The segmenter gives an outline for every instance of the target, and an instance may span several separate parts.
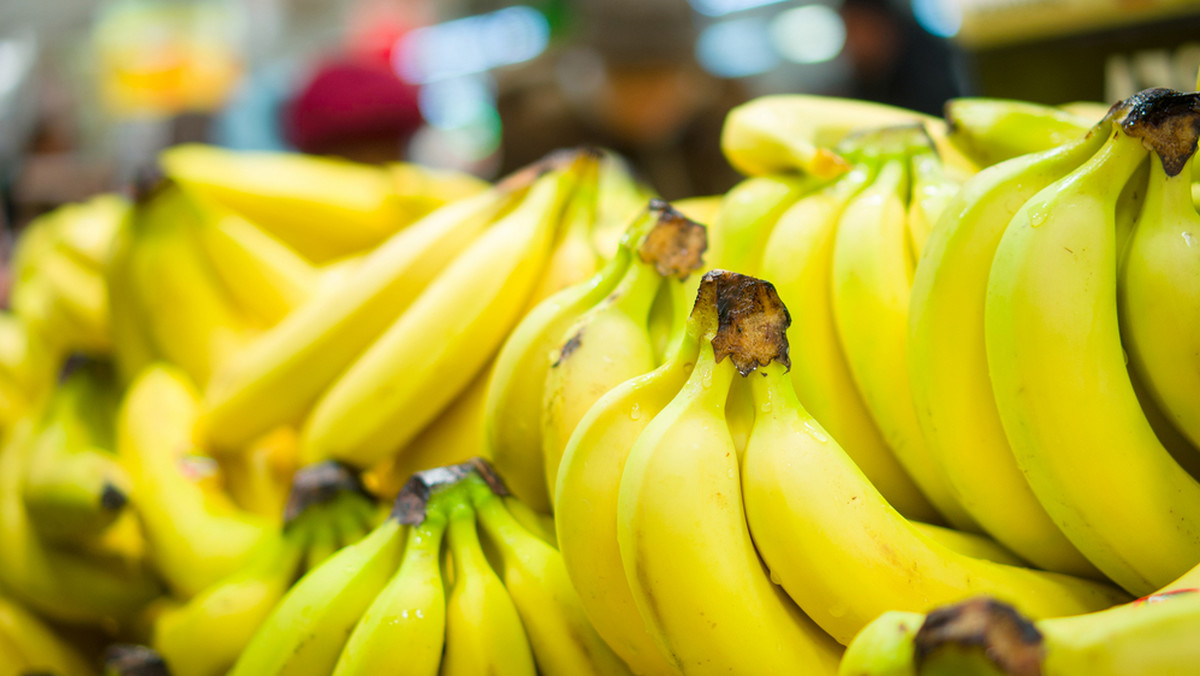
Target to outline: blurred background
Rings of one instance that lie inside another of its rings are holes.
[[[1047,103],[1117,99],[1150,85],[1192,90],[1200,62],[1200,2],[1196,0],[524,0],[0,0],[0,217],[8,233],[46,209],[127,184],[166,145],[197,140],[240,149],[296,150],[373,162],[403,159],[495,178],[558,147],[590,142],[617,150],[666,198],[722,192],[738,179],[719,152],[719,131],[726,111],[748,98],[775,92],[804,92],[859,97],[938,114],[946,98],[962,95],[1017,97]]]

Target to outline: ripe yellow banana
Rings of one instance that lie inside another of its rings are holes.
[[[137,224],[131,210],[117,227],[107,263],[104,269],[104,278],[109,294],[109,320],[113,344],[112,355],[122,385],[127,385],[146,366],[159,357],[150,330],[150,323],[145,313],[137,280],[134,274],[135,249],[140,245],[140,239],[135,231]]]
[[[652,200],[645,216],[631,227],[631,246],[636,246],[636,258],[607,297],[583,313],[560,337],[558,347],[550,356],[550,366],[544,385],[541,432],[545,480],[550,501],[554,501],[558,467],[565,447],[579,420],[604,393],[626,380],[650,372],[658,364],[648,327],[649,312],[662,284],[687,284],[687,278],[702,266],[707,240],[705,227],[689,220],[664,201]]]
[[[1149,389],[1153,399],[1195,447],[1200,448],[1200,346],[1200,217],[1192,203],[1190,173],[1186,170],[1175,176],[1166,176],[1161,162],[1151,163],[1150,181],[1144,205],[1136,223],[1118,282],[1121,328],[1132,367]]]
[[[557,537],[562,557],[583,609],[600,635],[636,674],[670,674],[674,670],[659,650],[643,622],[625,574],[617,536],[618,492],[629,451],[645,427],[668,405],[685,383],[698,354],[700,336],[693,330],[679,328],[666,363],[651,372],[617,385],[597,401],[580,420],[566,446],[560,466],[554,508]],[[672,286],[679,309],[684,312],[695,296],[686,297],[683,285]]]
[[[753,275],[761,260],[763,248],[780,216],[803,195],[818,187],[823,182],[807,177],[798,177],[791,175],[773,175],[749,178],[734,186],[723,198],[716,217],[709,225],[710,251],[706,261],[708,269],[727,269]]]
[[[414,676],[436,676],[441,662],[446,630],[446,599],[441,567],[443,538],[447,523],[447,510],[443,505],[449,494],[443,493],[426,504],[423,521],[409,529],[403,556],[398,569],[355,626],[333,670],[334,676],[350,676],[400,672]]]
[[[697,364],[680,392],[647,426],[630,451],[621,480],[618,502],[618,539],[626,576],[641,615],[660,649],[675,668],[687,674],[728,673],[834,673],[841,648],[772,583],[752,544],[742,506],[738,456],[725,421],[725,402],[737,370],[759,355],[735,353],[738,335],[752,326],[754,336],[760,329],[747,306],[755,304],[751,296],[735,296],[745,277],[717,270],[704,276],[692,318],[702,337]]]
[[[487,226],[495,214],[525,192],[519,187],[512,189],[497,188],[443,208],[397,234],[366,256],[342,282],[326,289],[247,348],[241,356],[219,372],[205,392],[204,435],[216,448],[239,449],[259,435],[281,424],[299,424],[314,402],[347,367],[384,332],[395,317],[406,311],[433,279]]]
[[[608,260],[616,255],[623,237],[629,225],[650,199],[656,196],[653,190],[640,182],[633,176],[626,160],[613,152],[604,151],[598,181],[598,195],[595,221],[592,227],[591,239],[595,250],[602,260]]]
[[[541,424],[546,379],[551,366],[551,354],[560,347],[563,334],[583,313],[610,293],[632,263],[630,245],[626,241],[602,270],[587,281],[565,289],[533,308],[511,332],[495,360],[485,396],[484,429],[486,454],[502,476],[512,493],[536,511],[548,514],[552,508],[548,495],[542,451],[543,445]]]
[[[101,194],[83,203],[66,205],[55,211],[56,245],[87,267],[97,270],[102,269],[108,261],[115,235],[121,224],[128,216],[132,205],[125,197],[115,194]]]
[[[315,263],[320,263],[372,247],[422,214],[413,212],[395,192],[392,178],[386,170],[341,160],[290,153],[239,152],[199,145],[183,145],[169,149],[160,155],[160,161],[167,175],[197,195],[238,213],[282,240]]]
[[[242,509],[276,523],[282,519],[288,498],[293,477],[299,465],[298,451],[299,445],[298,434],[293,427],[282,426],[253,441],[244,453],[218,456],[225,483],[225,488],[232,500]]]
[[[907,217],[908,238],[910,257],[914,266],[918,263],[931,233],[947,206],[960,189],[961,183],[951,178],[932,145],[919,144],[909,157],[910,166],[911,194]]]
[[[147,333],[156,354],[183,369],[194,382],[203,387],[213,372],[250,341],[255,332],[248,319],[235,305],[209,261],[200,250],[197,235],[203,219],[197,207],[176,185],[163,185],[137,210],[131,235],[136,239],[128,272],[129,289],[137,294],[141,317],[147,324]]]
[[[771,280],[786,306],[800,319],[789,331],[794,366],[791,377],[801,402],[847,452],[894,507],[907,517],[922,520],[940,520],[940,517],[889,449],[864,402],[850,372],[834,320],[831,287],[833,250],[839,219],[846,206],[875,176],[875,165],[849,155],[855,163],[852,169],[832,184],[800,199],[780,217],[765,248],[760,271],[764,279]]]
[[[539,275],[578,171],[597,160],[593,156],[580,154],[570,169],[556,169],[537,179],[524,200],[470,244],[336,381],[315,405],[302,430],[302,457],[308,460],[333,459],[368,468],[404,446],[468,385],[497,349],[520,316]]]
[[[1043,153],[1016,158],[987,169],[968,181],[946,210],[946,216],[932,234],[914,278],[908,323],[908,371],[913,399],[926,444],[935,462],[944,469],[951,490],[961,505],[984,530],[1025,559],[1046,570],[1095,577],[1098,572],[1066,538],[1035,497],[1014,459],[997,410],[988,368],[984,334],[984,309],[989,273],[995,251],[1012,216],[1035,193],[1079,166],[1103,144],[1107,127],[1099,128],[1086,138]]]
[[[572,196],[565,209],[562,224],[559,228],[541,276],[531,296],[530,305],[534,306],[562,289],[588,280],[597,270],[602,261],[598,256],[591,239],[593,226],[597,221],[600,163],[591,163],[580,172]]]
[[[849,368],[863,400],[897,460],[941,515],[962,530],[978,530],[954,497],[939,466],[933,461],[921,435],[909,389],[905,353],[912,262],[907,253],[906,203],[909,181],[904,154],[885,159],[876,178],[847,204],[839,219],[833,249],[831,276],[832,305],[835,321]]]
[[[1063,575],[998,564],[967,556],[931,540],[887,503],[838,445],[802,408],[785,373],[786,361],[760,368],[761,377],[750,378],[757,415],[744,460],[743,483],[747,516],[754,542],[774,577],[815,621],[844,644],[880,613],[891,610],[926,611],[937,605],[985,592],[1006,599],[1038,617],[1068,615],[1105,608],[1128,598],[1115,587]]]
[[[913,111],[876,103],[812,95],[789,94],[759,97],[733,109],[727,117],[722,131],[721,145],[726,157],[735,168],[749,176],[756,176],[799,171],[822,178],[831,178],[849,169],[848,165],[833,149],[851,132],[887,126],[920,123],[927,127],[947,165],[967,175],[977,170],[974,164],[946,139],[946,125],[941,120]]]
[[[1117,315],[1117,266],[1116,202],[1124,185],[1144,161],[1163,162],[1168,176],[1187,168],[1178,153],[1192,154],[1196,136],[1166,138],[1158,129],[1195,128],[1190,95],[1152,90],[1128,100],[1114,116],[1114,130],[1105,146],[1080,168],[1034,195],[1014,216],[1001,240],[990,272],[984,322],[989,369],[1000,417],[1016,458],[1035,495],[1072,543],[1102,572],[1132,593],[1149,592],[1200,561],[1200,484],[1179,467],[1159,441],[1139,405],[1127,371]]]
[[[285,244],[252,223],[234,214],[210,209],[198,228],[198,239],[231,296],[247,315],[255,317],[262,326],[273,326],[306,300],[318,287],[318,272],[310,263]]]
[[[240,568],[255,549],[271,533],[267,521],[236,508],[225,494],[206,490],[183,473],[180,460],[194,448],[192,436],[199,412],[199,397],[181,371],[161,364],[145,370],[130,386],[117,417],[117,451],[131,478],[133,502],[145,529],[151,559],[174,593],[186,600]]]
[[[0,312],[0,390],[3,394],[4,423],[16,420],[23,415],[40,410],[46,397],[52,392],[59,363],[58,351],[32,327],[17,315],[7,312]]]
[[[446,624],[445,649],[439,674],[443,676],[472,676],[485,673],[500,676],[532,676],[537,673],[529,640],[516,606],[502,582],[491,568],[482,548],[475,523],[475,514],[466,496],[450,508],[448,537],[453,567],[453,582],[446,603]]]
[[[558,551],[520,524],[509,511],[504,502],[478,475],[470,475],[463,481],[471,494],[476,513],[490,542],[501,555],[504,584],[519,614],[529,640],[539,672],[546,673],[610,675],[629,674],[629,669],[595,631],[583,610]]]
[[[967,97],[949,100],[944,107],[950,141],[981,167],[987,167],[1021,155],[1046,151],[1074,140],[1085,134],[1095,121],[1090,117],[1084,117],[1068,110],[1023,101],[975,97]]]

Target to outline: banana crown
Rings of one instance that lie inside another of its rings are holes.
[[[786,331],[791,323],[791,317],[771,283],[754,277],[724,270],[713,270],[703,275],[691,317],[692,330],[704,339],[711,341],[717,364],[728,356],[741,375],[745,376],[758,368],[777,362],[790,367]]]

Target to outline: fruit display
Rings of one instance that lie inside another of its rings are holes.
[[[198,145],[174,146],[122,196],[105,195],[37,217],[16,241],[10,307],[0,314],[0,675],[166,673],[182,676],[457,674],[1159,675],[1195,673],[1200,547],[1200,229],[1192,162],[1200,135],[1200,95],[1156,88],[1111,105],[1085,102],[1059,107],[989,98],[952,99],[943,120],[887,105],[808,95],[764,96],[733,109],[720,137],[727,160],[746,177],[726,193],[666,202],[607,149],[565,148],[494,182],[403,163],[377,166],[284,153],[245,153]]]

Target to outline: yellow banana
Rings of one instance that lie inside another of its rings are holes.
[[[628,453],[645,427],[666,407],[686,382],[699,351],[699,336],[681,321],[671,352],[663,365],[649,373],[623,382],[601,397],[583,416],[566,445],[559,471],[554,509],[557,538],[565,566],[585,612],[600,635],[636,674],[670,674],[674,670],[659,650],[643,622],[625,574],[617,535],[618,493]],[[672,286],[679,308],[689,307],[695,296],[686,297],[683,285]]]
[[[1023,101],[977,97],[950,99],[944,107],[950,141],[981,167],[987,167],[1021,155],[1046,151],[1076,139],[1085,134],[1095,121],[1090,116],[1084,117],[1068,110]]]
[[[631,227],[631,246],[636,246],[637,258],[606,297],[585,313],[560,336],[558,348],[550,355],[551,364],[544,385],[541,432],[545,479],[549,497],[553,503],[559,463],[568,440],[578,422],[592,405],[611,388],[629,379],[653,370],[657,361],[648,328],[648,316],[655,297],[663,283],[685,284],[694,271],[702,267],[707,240],[705,227],[689,220],[662,200],[652,200],[645,216]]]
[[[1160,161],[1151,164],[1149,187],[1122,266],[1118,286],[1121,327],[1131,365],[1171,423],[1184,434],[1194,447],[1200,448],[1200,347],[1200,217],[1192,203],[1190,173],[1186,170],[1175,176],[1167,176]]]
[[[537,179],[524,200],[470,244],[336,381],[315,405],[302,430],[302,459],[335,459],[367,468],[403,447],[467,385],[491,357],[526,306],[573,185],[576,171],[596,161],[591,155],[578,155],[571,169],[556,169]]]
[[[563,218],[540,279],[531,296],[530,306],[534,306],[562,289],[588,280],[597,270],[601,261],[591,241],[592,228],[597,219],[600,163],[591,163],[579,174],[572,196],[566,207]]]
[[[132,206],[126,198],[120,195],[110,193],[96,196],[83,203],[67,205],[56,210],[57,217],[54,226],[57,232],[56,245],[90,269],[99,270],[105,266],[109,258],[116,233],[122,223],[128,216]]]
[[[655,192],[634,177],[626,160],[612,151],[604,151],[600,166],[596,215],[591,234],[594,249],[602,260],[609,260],[616,255],[625,232],[631,222],[651,198],[655,197]]]
[[[488,189],[490,185],[485,181],[461,171],[436,169],[421,165],[407,162],[398,162],[385,165],[393,183],[393,189],[401,199],[414,204],[412,208],[429,212],[449,202],[460,200]]]
[[[146,315],[134,270],[135,250],[140,246],[140,238],[137,233],[137,220],[130,211],[117,227],[107,263],[104,269],[104,278],[109,294],[109,321],[113,344],[112,357],[122,384],[127,385],[146,366],[158,358],[158,352],[151,334],[150,323]]]
[[[744,278],[731,272],[715,271],[705,275],[692,317],[702,337],[698,360],[682,391],[647,426],[631,449],[622,475],[618,500],[618,539],[626,576],[644,622],[671,665],[686,674],[727,673],[834,673],[841,648],[808,618],[771,581],[755,551],[742,509],[738,456],[725,421],[725,402],[737,368],[744,368],[742,356],[728,354],[737,334],[753,325],[745,306],[750,297],[733,299]],[[715,361],[718,348],[723,361]]]
[[[195,194],[231,210],[268,231],[317,264],[372,247],[422,214],[411,209],[395,192],[392,177],[385,170],[342,160],[291,153],[239,152],[199,145],[182,145],[167,150],[160,155],[160,161],[167,175]]]
[[[710,251],[706,261],[706,269],[727,269],[749,274],[754,273],[762,258],[763,247],[780,216],[803,195],[818,187],[822,183],[809,177],[798,177],[790,175],[773,175],[746,179],[726,193],[717,212],[717,216],[709,225]]]
[[[475,525],[475,515],[468,499],[464,498],[457,504],[450,507],[448,534],[449,546],[453,561],[453,582],[446,603],[446,626],[445,649],[439,674],[443,676],[472,676],[485,673],[500,676],[532,676],[537,673],[530,643],[514,602],[485,557]]]
[[[629,669],[598,635],[586,616],[558,551],[522,526],[507,509],[503,500],[477,475],[470,475],[465,480],[479,519],[489,540],[498,551],[502,560],[503,580],[521,618],[540,672],[550,674],[630,674]]]
[[[57,676],[89,676],[95,672],[86,659],[68,642],[57,634],[38,617],[10,599],[0,596],[0,673],[19,675],[39,673],[51,673]]]
[[[496,189],[440,209],[389,239],[361,261],[341,284],[331,286],[257,340],[237,359],[218,372],[205,393],[204,434],[216,447],[236,449],[280,424],[299,424],[313,403],[346,368],[385,331],[392,320],[407,309],[444,267],[486,227],[494,215],[524,190]]]
[[[298,435],[294,427],[282,426],[256,439],[244,453],[220,455],[217,459],[221,466],[227,491],[234,502],[242,509],[273,522],[279,522],[283,516],[293,477],[299,465],[298,451],[299,445]]]
[[[947,206],[945,217],[932,234],[914,278],[909,311],[908,356],[910,388],[923,435],[933,459],[943,469],[956,499],[984,530],[1025,559],[1046,570],[1095,577],[1098,572],[1066,538],[1035,497],[1014,458],[997,411],[988,368],[984,334],[984,309],[989,273],[995,251],[1012,215],[1035,193],[1079,166],[1102,145],[1107,134],[1101,127],[1086,137],[1044,153],[1016,158],[987,169],[965,183],[960,194]]]
[[[766,245],[761,267],[762,277],[772,281],[786,306],[801,320],[788,333],[795,365],[790,374],[801,402],[847,452],[894,507],[910,518],[935,521],[941,519],[888,447],[858,391],[839,338],[833,312],[831,287],[833,251],[838,222],[848,203],[875,177],[875,165],[848,154],[855,163],[850,171],[830,185],[800,199],[781,216]]]
[[[151,559],[174,593],[186,600],[242,566],[256,546],[270,535],[266,520],[237,509],[225,495],[206,490],[182,473],[181,458],[193,449],[192,435],[199,412],[198,396],[182,372],[161,364],[148,369],[130,386],[117,417],[117,451],[131,478],[133,502],[145,529]]]
[[[874,181],[847,204],[839,219],[833,250],[831,287],[833,314],[849,368],[866,405],[893,454],[928,499],[948,521],[963,530],[978,529],[951,493],[940,467],[934,463],[922,438],[908,384],[905,350],[912,266],[907,244],[905,199],[909,183],[904,155],[885,158]]]
[[[1157,128],[1195,128],[1190,96],[1153,89],[1127,101],[1115,115],[1107,144],[1081,167],[1034,195],[1014,216],[1001,239],[989,277],[984,322],[988,364],[1000,417],[1018,463],[1039,501],[1073,544],[1103,573],[1134,594],[1151,591],[1200,560],[1200,484],[1179,467],[1159,441],[1139,405],[1126,368],[1117,315],[1117,266],[1116,202],[1123,187],[1144,161],[1163,162],[1169,175],[1187,168],[1177,153],[1192,154],[1196,136],[1165,140]]]

